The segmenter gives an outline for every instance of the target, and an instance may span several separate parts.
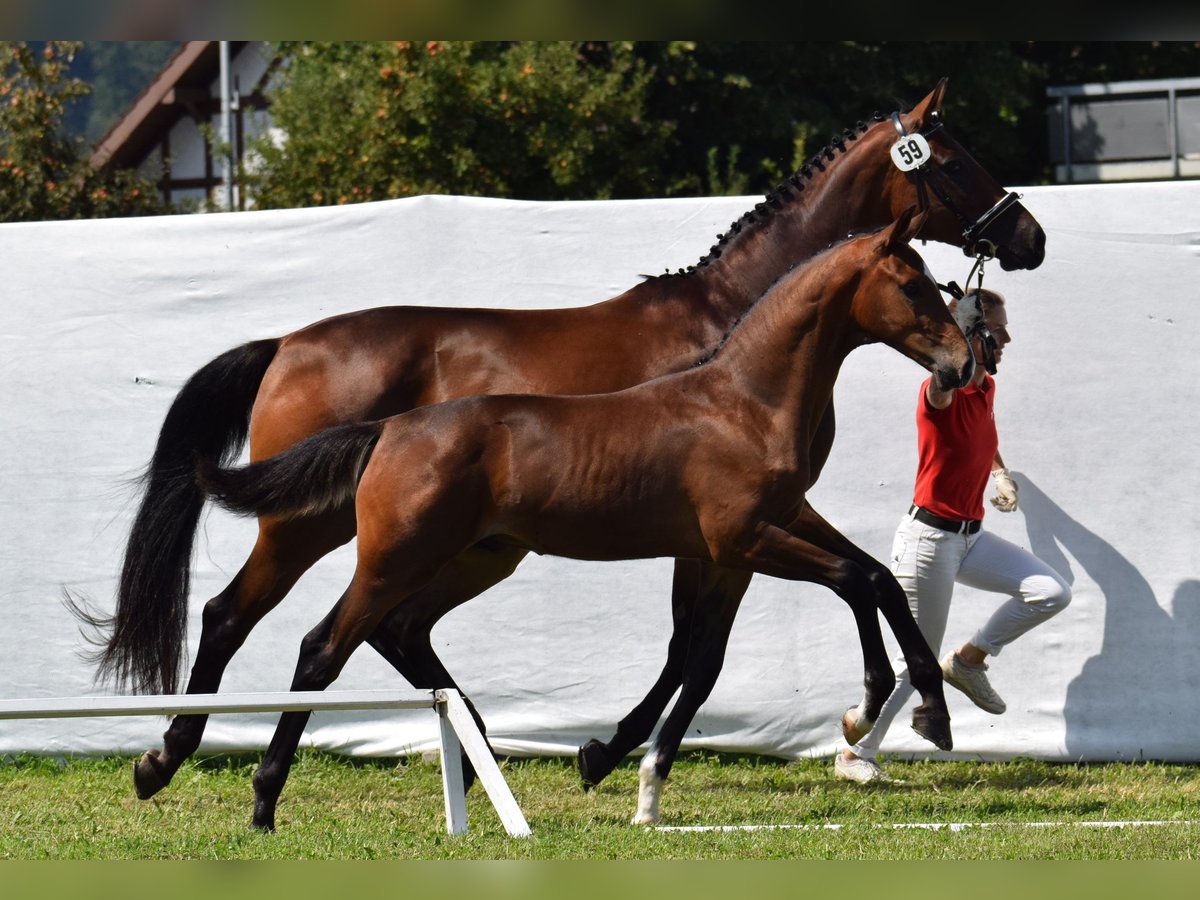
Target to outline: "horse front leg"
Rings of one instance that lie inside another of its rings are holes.
[[[592,738],[578,750],[578,766],[584,790],[588,790],[597,785],[631,752],[649,738],[663,711],[681,684],[689,644],[692,639],[691,630],[701,588],[701,562],[691,559],[677,559],[675,563],[671,598],[673,631],[669,642],[666,662],[657,680],[643,699],[618,724],[616,732],[607,743]]]
[[[878,614],[877,591],[870,568],[862,564],[871,559],[829,526],[807,504],[800,518],[789,531],[774,525],[762,527],[755,543],[746,554],[747,563],[762,573],[791,580],[812,582],[830,588],[849,606],[854,616],[863,658],[864,678],[864,695],[859,705],[847,711],[842,718],[843,733],[847,740],[860,738],[871,730],[896,682],[881,631]]]
[[[631,823],[644,825],[659,822],[662,791],[685,733],[699,708],[709,696],[722,668],[728,640],[737,611],[753,576],[753,572],[720,568],[709,563],[700,567],[697,600],[688,630],[679,697],[639,766],[639,793],[637,809]]]
[[[230,660],[259,621],[284,598],[302,574],[320,558],[354,537],[354,519],[352,510],[305,520],[262,520],[257,542],[242,568],[226,588],[206,604],[202,616],[202,629],[196,656],[185,691],[189,694],[216,693]],[[163,736],[162,750],[148,750],[134,763],[132,777],[138,798],[148,799],[167,786],[181,765],[199,748],[208,718],[205,714],[187,714],[175,716]]]
[[[846,538],[807,504],[799,520],[791,529],[792,533],[857,567],[853,580],[860,585],[862,575],[866,578],[866,592],[872,597],[871,605],[884,616],[905,657],[911,684],[921,694],[922,702],[913,712],[912,723],[913,730],[945,751],[952,748],[949,712],[945,702],[943,679],[936,657],[914,619],[903,590],[887,567]],[[868,690],[860,706],[847,711],[842,722],[844,738],[852,746],[870,731],[881,709],[870,701],[872,693],[868,682]],[[840,587],[836,584],[830,586],[854,609],[857,622],[862,614],[856,606],[856,599],[864,589],[848,582]],[[872,609],[871,617],[874,621],[871,642],[878,633],[878,618]],[[888,672],[893,672],[884,654]],[[864,642],[864,660],[866,665],[867,650]],[[894,684],[894,675],[889,674],[890,681]]]
[[[849,568],[839,574],[843,587],[830,586],[850,608],[855,620],[863,661],[863,698],[857,706],[846,710],[841,719],[841,727],[845,740],[853,745],[872,730],[885,702],[895,687],[896,680],[880,630],[877,607],[867,587],[867,580],[859,577],[859,573]]]
[[[912,686],[921,694],[922,702],[913,710],[911,726],[915,732],[942,750],[948,751],[953,748],[949,714],[944,695],[944,679],[938,660],[916,624],[903,589],[889,570],[881,566],[880,571],[872,575],[878,589],[878,605],[898,642],[904,655]]]

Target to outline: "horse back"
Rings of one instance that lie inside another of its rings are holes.
[[[385,418],[414,408],[466,396],[507,393],[576,394],[611,392],[691,365],[719,335],[705,312],[687,313],[691,298],[666,296],[659,282],[646,282],[610,301],[585,307],[537,310],[513,310],[478,308],[382,307],[332,317],[285,336],[259,390],[251,421],[251,457],[267,457],[321,429],[346,422]]]

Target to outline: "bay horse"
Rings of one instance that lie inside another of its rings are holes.
[[[190,559],[199,517],[206,500],[194,478],[198,461],[230,462],[249,438],[251,460],[264,459],[333,424],[375,419],[450,398],[501,392],[580,394],[617,390],[689,366],[715,346],[738,318],[783,272],[850,232],[886,224],[915,202],[929,209],[922,238],[961,246],[972,255],[986,245],[1007,270],[1036,268],[1044,258],[1045,234],[1034,218],[948,133],[943,123],[944,78],[910,110],[847,129],[732,225],[696,266],[645,280],[619,296],[588,307],[548,310],[455,309],[393,306],[337,315],[278,338],[258,340],[227,351],[195,372],[180,391],[163,422],[124,555],[114,614],[107,618],[72,602],[72,610],[101,634],[97,676],[144,693],[175,693],[185,652]],[[230,660],[252,630],[318,559],[355,537],[354,511],[348,504],[300,518],[260,517],[256,546],[228,586],[206,604],[187,693],[215,692]],[[382,621],[367,641],[416,688],[456,686],[431,646],[430,630],[445,613],[508,576],[527,552],[517,546],[484,541],[453,560],[399,613]],[[681,679],[692,605],[701,595],[737,604],[748,585],[712,564],[678,561],[672,595],[677,627],[660,680],[607,745],[588,744],[591,784],[648,735]],[[148,750],[134,765],[135,790],[142,799],[155,795],[199,745],[207,717],[185,714],[172,719],[160,750]],[[900,132],[922,135],[928,142],[928,165],[905,173],[895,166],[889,152]],[[830,404],[816,432],[810,460],[824,462],[834,435],[834,412]],[[819,515],[805,506],[813,528],[824,527]]]
[[[707,560],[728,571],[836,584],[855,566],[797,528],[814,475],[809,455],[846,355],[863,344],[881,341],[928,369],[943,390],[963,386],[974,371],[973,355],[919,254],[909,244],[924,222],[913,206],[886,228],[841,242],[795,269],[766,291],[707,360],[684,372],[669,374],[614,393],[575,396],[507,394],[455,399],[373,422],[334,426],[271,458],[232,470],[206,464],[198,477],[212,498],[235,513],[284,518],[354,505],[358,538],[356,567],[349,586],[328,615],[303,640],[291,690],[322,690],[335,680],[352,653],[383,621],[468,548],[486,540],[550,555],[598,561],[667,557]],[[911,636],[917,632],[902,589],[894,581],[860,586],[847,598],[860,622],[875,685],[886,695],[894,685],[879,629],[876,603],[910,656],[912,682],[922,694],[921,712],[945,712],[941,673],[932,652]],[[285,712],[254,779],[254,827],[273,830],[277,803],[309,714]],[[660,732],[641,766],[637,824],[658,821],[661,788],[688,723]],[[722,606],[697,608],[693,629],[724,627]],[[718,667],[710,667],[705,678],[683,683],[683,692],[707,694]]]

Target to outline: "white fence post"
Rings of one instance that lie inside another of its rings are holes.
[[[437,707],[439,720],[440,746],[445,808],[448,833],[453,834],[465,833],[468,829],[468,822],[463,775],[461,763],[461,746],[447,712],[447,703],[438,701]]]
[[[477,774],[508,833],[515,837],[529,836],[531,831],[502,774],[488,746],[458,691],[447,689],[434,692],[444,705],[447,716],[475,769]],[[443,770],[448,765],[443,756]]]

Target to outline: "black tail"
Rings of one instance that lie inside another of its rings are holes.
[[[267,369],[278,350],[277,338],[247,343],[222,354],[194,373],[177,395],[166,415],[150,465],[142,477],[144,494],[127,542],[114,615],[108,618],[86,610],[69,596],[68,605],[80,619],[106,637],[94,639],[101,647],[91,658],[98,666],[97,679],[130,685],[139,693],[175,693],[185,648],[191,557],[196,528],[206,497],[196,481],[197,464],[219,465],[237,457],[247,438],[251,408]]]
[[[198,468],[198,482],[214,501],[229,510],[244,515],[291,517],[312,515],[341,506],[354,497],[360,477],[382,432],[384,421],[335,426],[310,437],[274,457],[240,468],[221,468],[207,460]]]

